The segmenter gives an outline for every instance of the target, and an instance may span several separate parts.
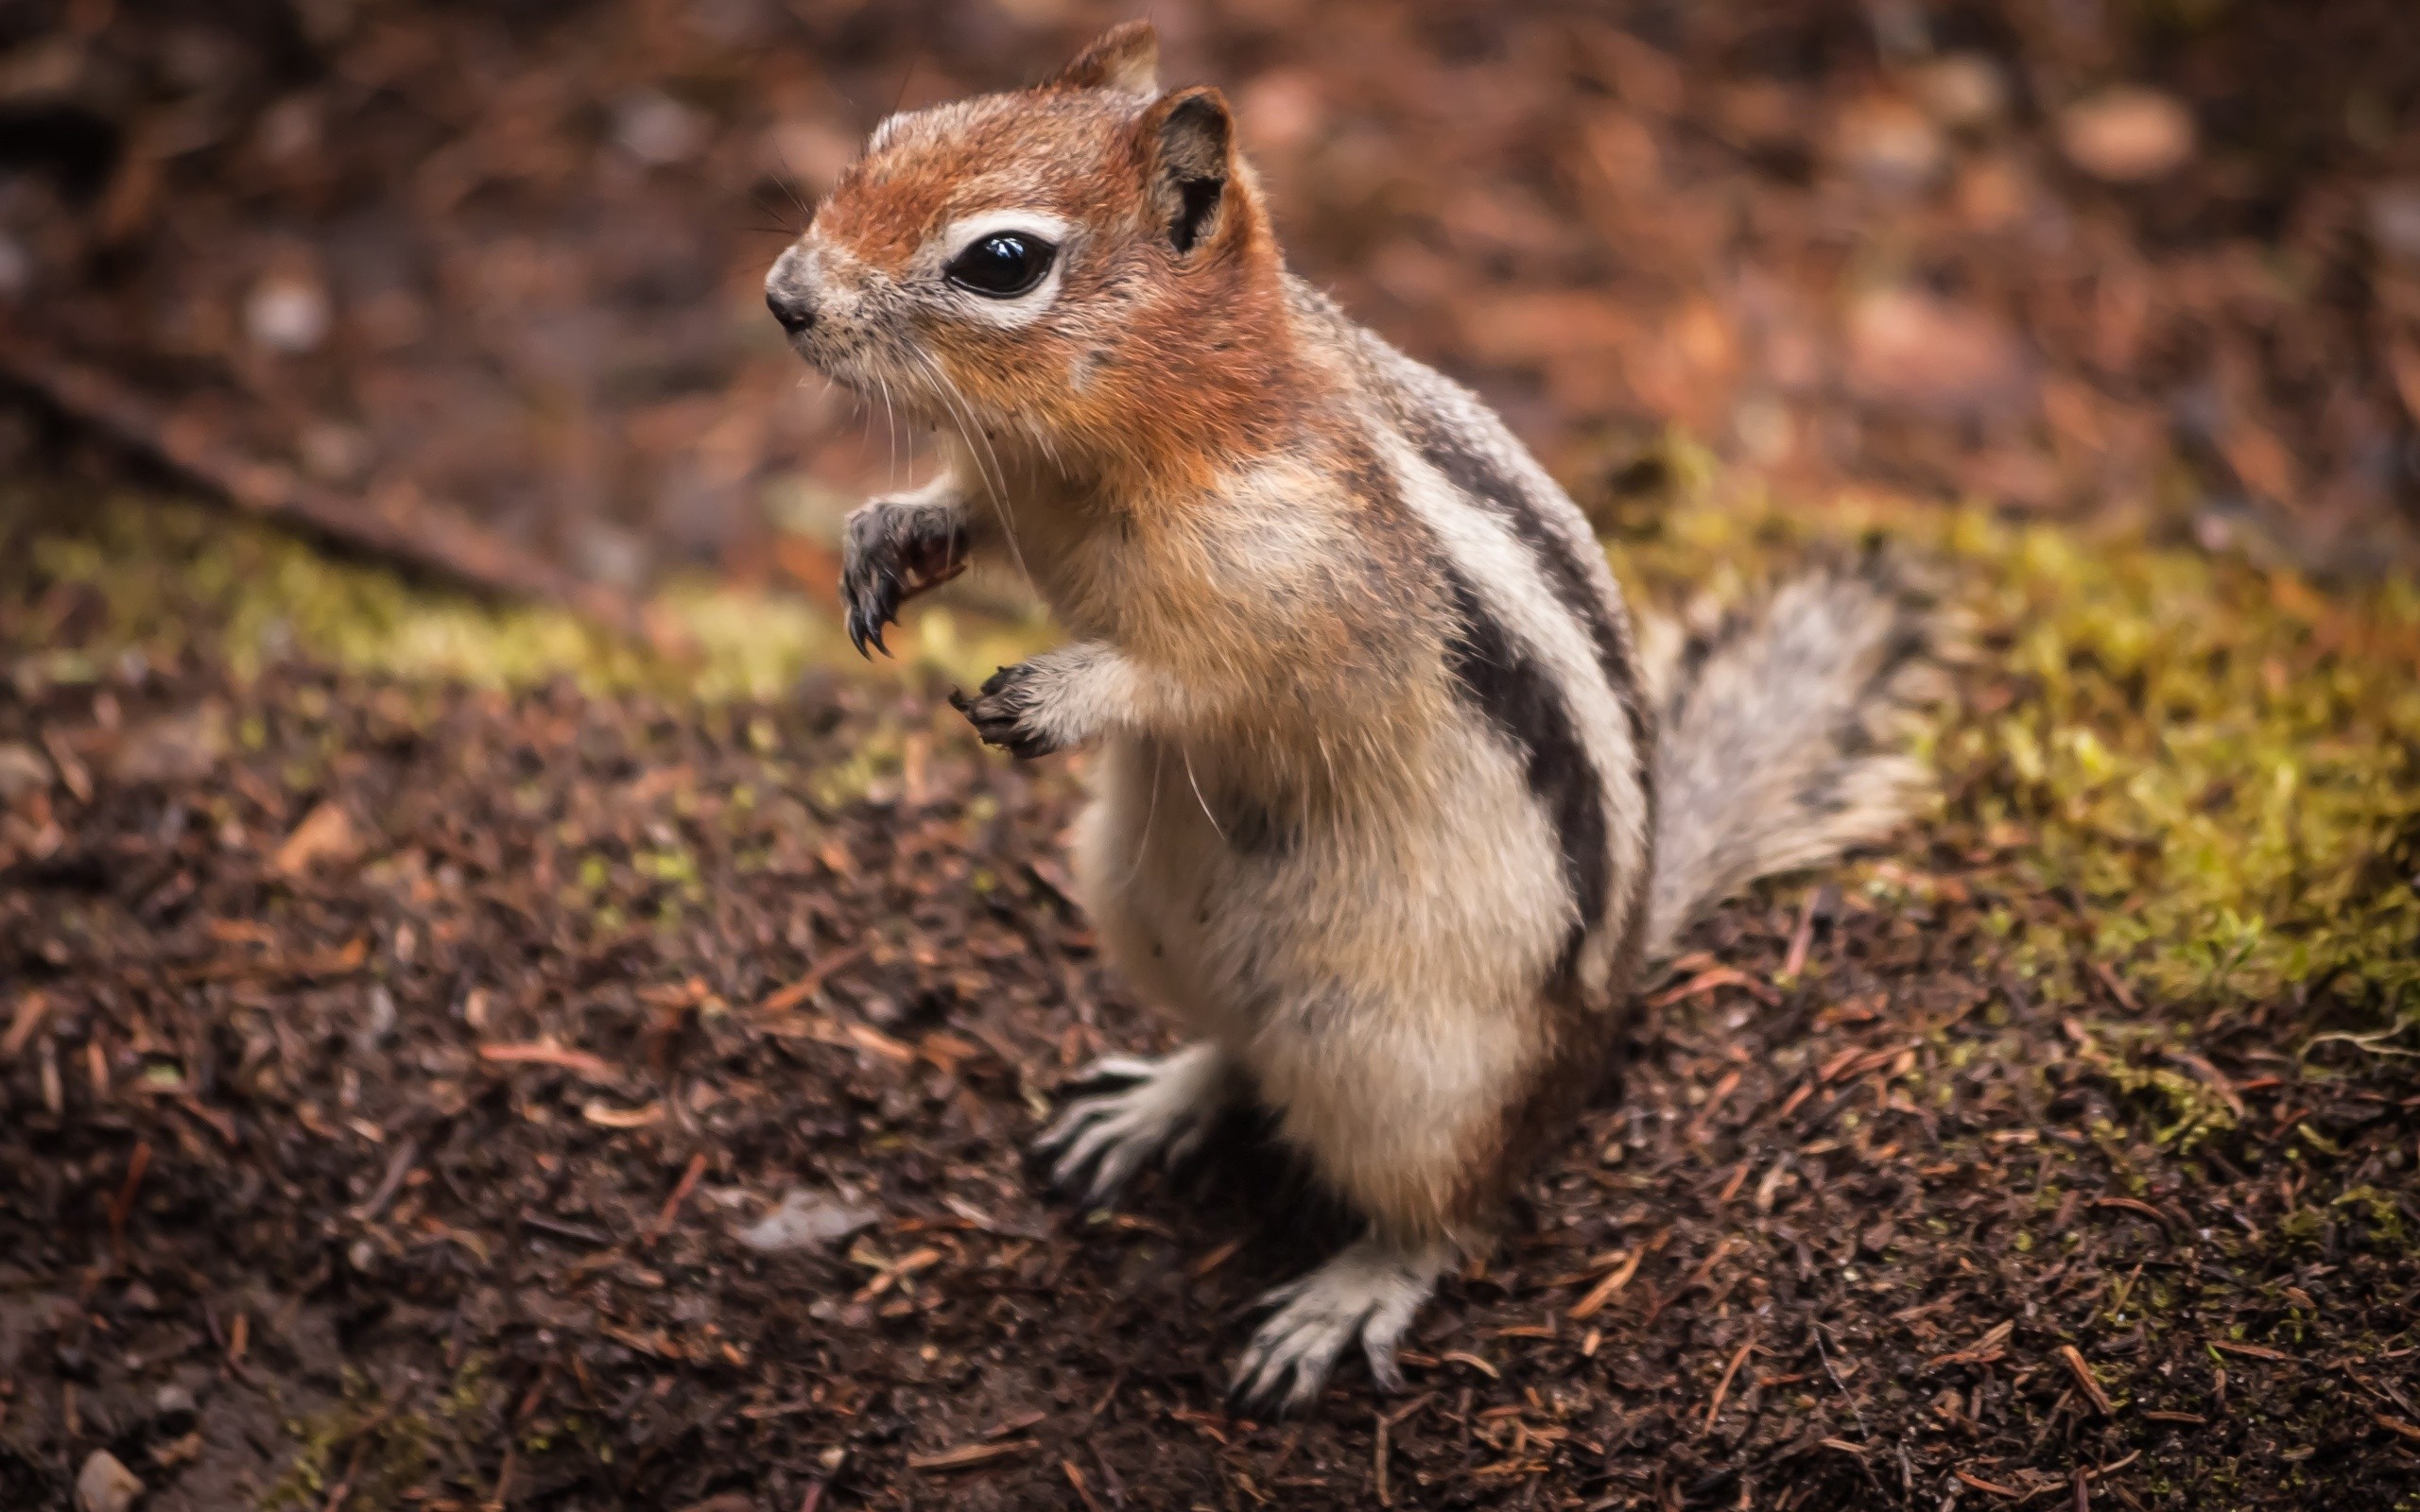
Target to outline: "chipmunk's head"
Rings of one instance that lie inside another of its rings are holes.
[[[1271,318],[1279,264],[1256,187],[1236,146],[1228,105],[1214,88],[1158,91],[1156,35],[1147,23],[1127,23],[1103,35],[1058,75],[1037,87],[896,115],[885,121],[767,278],[767,301],[801,356],[857,392],[884,395],[933,425],[1033,438],[1055,455],[1094,444],[1132,451],[1137,429],[1207,415],[1205,386],[1235,386],[1260,355],[1236,322]]]

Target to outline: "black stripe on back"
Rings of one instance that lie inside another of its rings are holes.
[[[1588,630],[1602,677],[1625,713],[1634,747],[1645,757],[1650,742],[1632,654],[1595,581],[1564,535],[1551,527],[1530,496],[1489,459],[1449,434],[1426,430],[1421,438],[1421,455],[1462,493],[1484,506],[1512,530],[1539,567],[1557,601]]]
[[[1445,644],[1448,666],[1464,696],[1522,755],[1528,785],[1554,827],[1566,884],[1580,913],[1555,968],[1555,988],[1567,991],[1575,985],[1578,958],[1587,934],[1603,920],[1611,886],[1607,824],[1600,780],[1582,744],[1571,715],[1544,667],[1514,644],[1505,627],[1489,612],[1467,579],[1451,563],[1440,563],[1457,623]]]

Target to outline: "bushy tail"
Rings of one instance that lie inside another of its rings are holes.
[[[1854,561],[1826,566],[1787,582],[1756,602],[1724,612],[1696,611],[1685,626],[1647,626],[1647,671],[1662,713],[1655,773],[1658,813],[1647,938],[1649,959],[1661,959],[1698,914],[1758,877],[1827,860],[1853,845],[1878,839],[1903,820],[1929,789],[1929,773],[1906,748],[1922,712],[1948,691],[1944,660],[1952,630],[1935,597],[1901,564],[1875,547]]]

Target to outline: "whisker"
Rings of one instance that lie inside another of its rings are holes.
[[[790,163],[776,135],[771,142],[783,165],[784,177],[776,181],[796,207],[803,218],[802,227],[813,218],[814,209],[798,191],[795,182],[800,177],[794,164]]]
[[[1204,816],[1223,843],[1226,839],[1223,830],[1209,808],[1200,787],[1193,766],[1188,750],[1183,751],[1185,772],[1196,799]]]
[[[1020,573],[1030,583],[1033,577],[1023,558],[1008,497],[1006,479],[987,438],[983,436],[964,397],[930,355],[920,351],[914,353],[933,379],[939,396],[949,410],[978,472],[980,481],[1001,521],[1007,544]]]
[[[899,443],[896,413],[888,378],[884,377],[878,380],[886,419],[889,490],[895,492],[899,485]]]
[[[1138,874],[1144,860],[1155,817],[1165,747],[1164,743],[1155,740],[1151,742],[1153,752],[1153,768],[1150,785],[1150,795],[1145,819],[1127,878],[1121,886],[1131,885]]]

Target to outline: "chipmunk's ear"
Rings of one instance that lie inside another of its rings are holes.
[[[1155,28],[1150,21],[1134,20],[1115,26],[1092,42],[1080,54],[1046,83],[1045,88],[1104,89],[1143,95],[1157,94],[1158,43]]]
[[[1217,233],[1227,218],[1236,189],[1232,116],[1223,95],[1215,87],[1198,86],[1170,94],[1155,102],[1140,121],[1150,174],[1149,195],[1177,252],[1186,253]]]

